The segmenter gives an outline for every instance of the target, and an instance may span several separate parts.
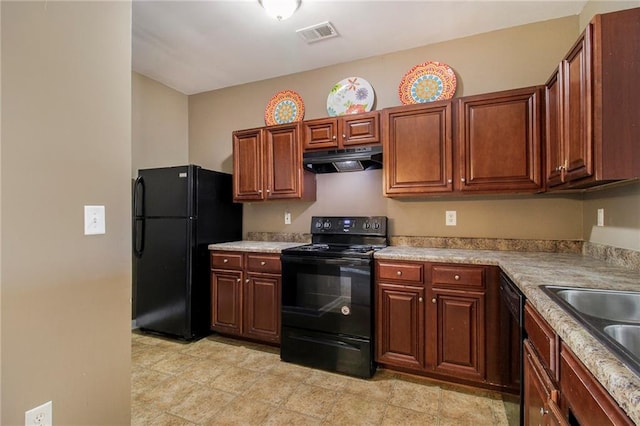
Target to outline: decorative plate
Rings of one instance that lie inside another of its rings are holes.
[[[267,104],[264,117],[266,125],[272,125],[283,124],[300,121],[304,118],[304,102],[297,92],[290,90],[284,90],[274,95]]]
[[[375,98],[374,90],[368,81],[359,77],[350,77],[342,80],[333,86],[327,98],[327,111],[330,116],[336,116],[366,112],[371,111]]]
[[[403,77],[400,83],[398,91],[401,103],[405,105],[429,102],[441,100],[451,99],[455,93],[457,81],[454,71],[446,64],[432,61],[428,61],[417,65],[410,69]]]

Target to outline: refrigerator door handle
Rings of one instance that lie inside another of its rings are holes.
[[[144,250],[145,230],[145,218],[134,218],[133,235],[133,250],[136,257],[139,258],[141,257]]]
[[[145,229],[144,208],[143,199],[144,201],[144,180],[142,176],[138,176],[135,180],[133,194],[133,212],[134,216],[133,233],[133,250],[136,257],[140,258],[144,249],[144,233]]]
[[[133,196],[133,207],[134,217],[139,217],[144,216],[144,202],[143,204],[144,196],[144,192],[145,188],[143,176],[138,176],[135,181],[134,185]]]

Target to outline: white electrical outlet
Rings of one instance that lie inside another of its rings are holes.
[[[52,415],[52,401],[49,401],[41,405],[25,412],[25,426],[53,426]]]
[[[446,210],[445,215],[446,226],[456,226],[457,222],[457,215],[456,211],[447,211]]]
[[[105,222],[105,206],[85,205],[84,208],[84,235],[90,235],[105,234],[106,229]]]
[[[597,208],[597,226],[602,227],[604,226],[604,210],[603,208],[599,208],[598,210]]]
[[[285,211],[284,216],[284,222],[286,225],[290,225],[291,223],[291,213],[289,211]]]

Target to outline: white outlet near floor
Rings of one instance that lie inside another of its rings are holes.
[[[25,412],[25,426],[53,426],[52,415],[52,401],[49,401],[41,405]]]
[[[456,226],[457,224],[457,212],[455,211],[447,211],[446,210],[445,215],[446,226]]]
[[[603,208],[599,208],[598,210],[597,208],[597,226],[602,227],[604,226],[604,210]]]

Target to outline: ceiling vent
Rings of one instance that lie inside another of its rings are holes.
[[[339,35],[331,23],[327,21],[321,23],[297,30],[295,31],[308,43],[313,43],[322,40],[338,36]]]

